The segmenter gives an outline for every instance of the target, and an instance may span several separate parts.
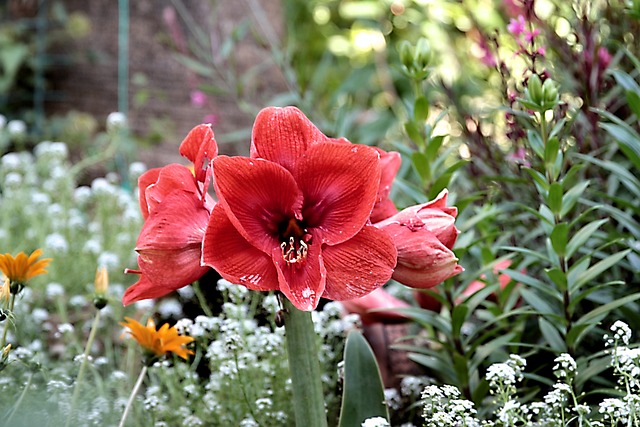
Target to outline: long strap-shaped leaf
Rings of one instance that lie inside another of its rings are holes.
[[[344,355],[344,388],[339,427],[359,427],[367,418],[382,417],[389,421],[388,410],[384,401],[384,390],[378,366],[373,351],[361,333],[357,331],[351,331],[347,338]]]

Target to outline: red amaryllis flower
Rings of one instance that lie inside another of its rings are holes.
[[[430,288],[463,271],[462,267],[457,264],[458,260],[451,250],[459,233],[454,224],[458,209],[446,206],[447,191],[443,190],[433,201],[420,205],[410,207],[383,221],[376,223],[375,226],[387,232],[392,238],[397,248],[398,254],[397,264],[392,277],[399,282],[414,288]]]
[[[211,127],[207,125],[200,125],[191,130],[180,146],[180,153],[193,163],[193,172],[184,165],[172,164],[161,168],[149,170],[139,178],[140,206],[145,222],[137,241],[136,250],[139,254],[138,259],[139,270],[127,270],[127,272],[141,274],[140,280],[127,289],[122,301],[126,305],[139,300],[159,297],[187,285],[200,278],[209,268],[200,265],[202,240],[209,217],[215,203],[207,193],[207,188],[211,178],[211,162],[217,154],[217,147]]]
[[[363,325],[378,323],[386,324],[401,323],[409,321],[409,318],[394,309],[410,308],[411,306],[407,303],[397,298],[387,292],[382,288],[378,288],[364,297],[341,302],[345,310],[350,313],[354,313],[359,315]]]
[[[328,142],[347,144],[352,143],[344,138],[330,138],[323,134],[298,108],[290,106],[285,108],[271,107],[263,109],[257,116],[253,127],[250,157],[255,158],[262,158],[279,164],[291,172],[296,163],[311,146]],[[387,152],[374,146],[380,157],[381,174],[375,203],[371,215],[371,221],[376,222],[387,218],[397,213],[397,209],[389,197],[392,184],[401,164],[401,155],[396,152]]]
[[[287,116],[286,120],[256,121],[253,138],[252,155],[264,158],[218,157],[213,162],[215,187],[219,202],[212,212],[203,243],[203,263],[214,268],[226,279],[255,290],[279,290],[300,310],[310,311],[317,307],[320,297],[336,300],[352,299],[363,296],[384,284],[391,276],[396,260],[396,249],[389,235],[368,223],[378,190],[381,174],[378,153],[370,147],[332,142],[315,128],[310,130],[306,118],[296,109],[269,109],[276,116]]]

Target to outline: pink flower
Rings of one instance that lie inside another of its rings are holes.
[[[394,323],[402,323],[409,320],[406,316],[394,310],[411,307],[409,304],[391,295],[382,288],[378,288],[364,297],[340,302],[347,312],[358,314],[362,321],[363,325],[367,325],[377,323],[389,324]]]
[[[537,28],[536,28],[531,31],[524,31],[524,38],[526,42],[531,43],[535,37],[539,35],[540,34],[540,30]]]
[[[180,146],[180,153],[193,162],[194,172],[182,165],[172,164],[161,168],[149,170],[139,178],[140,206],[145,221],[136,245],[139,269],[125,271],[141,275],[140,280],[127,289],[122,302],[126,305],[139,300],[160,297],[172,291],[185,286],[200,278],[209,269],[200,265],[202,241],[210,213],[215,203],[206,191],[211,177],[211,162],[217,154],[217,146],[210,126],[200,124],[190,132]]]
[[[600,47],[597,52],[598,62],[598,66],[601,70],[605,70],[609,65],[612,59],[612,57],[606,47]]]
[[[526,25],[526,21],[523,15],[519,15],[516,19],[512,18],[507,26],[507,30],[513,35],[517,37],[525,31]]]
[[[205,106],[208,100],[206,94],[203,92],[199,90],[195,90],[191,92],[191,101],[192,105],[199,108]]]
[[[392,277],[399,282],[414,288],[430,288],[463,271],[462,267],[457,264],[458,260],[451,250],[457,238],[459,232],[454,224],[457,213],[456,207],[446,207],[447,191],[443,190],[433,201],[420,205],[410,207],[383,221],[376,223],[375,226],[384,231],[394,240],[398,253],[398,261]]]
[[[254,290],[280,290],[298,309],[308,311],[315,309],[321,296],[335,301],[361,297],[380,287],[390,278],[396,262],[396,250],[392,240],[386,233],[368,223],[379,190],[381,171],[379,154],[372,148],[326,137],[295,107],[264,109],[255,120],[252,137],[251,158],[218,156],[213,162],[215,187],[219,202],[212,211],[203,242],[203,263],[214,268],[226,279]]]

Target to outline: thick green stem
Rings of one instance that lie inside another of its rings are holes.
[[[88,360],[90,351],[94,341],[100,320],[100,310],[98,310],[95,315],[91,330],[87,341],[76,381],[72,398],[71,405],[67,419],[66,426],[70,426],[73,418],[82,383]]]
[[[303,312],[294,307],[288,300],[284,298],[284,305],[287,312],[285,319],[285,325],[288,357],[292,382],[293,400],[296,424],[297,427],[327,427],[327,421],[325,411],[315,331],[310,312]]]

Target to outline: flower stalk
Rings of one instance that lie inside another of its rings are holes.
[[[7,318],[4,328],[1,341],[0,342],[0,348],[4,348],[6,343],[6,339],[9,327],[10,322]],[[13,313],[14,306],[15,302],[15,295],[16,294],[12,293],[11,294],[9,305],[9,313]]]
[[[73,418],[84,376],[88,362],[89,354],[93,344],[101,317],[100,310],[97,310],[85,348],[82,360],[76,380],[70,408],[66,423],[66,427],[69,427]]]
[[[143,365],[142,369],[133,388],[126,405],[121,419],[119,423],[118,427],[124,427],[127,418],[132,406],[134,400],[139,390],[146,375],[147,369],[148,369],[147,365]]]
[[[291,376],[296,426],[301,427],[327,427],[327,420],[325,412],[316,338],[315,332],[310,312],[297,310],[288,299],[284,298],[284,306],[287,314],[285,318],[285,325],[288,357]]]

